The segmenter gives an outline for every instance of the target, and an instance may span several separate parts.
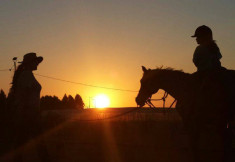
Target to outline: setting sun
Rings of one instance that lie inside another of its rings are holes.
[[[110,101],[108,97],[106,95],[102,94],[103,95],[97,95],[94,99],[95,104],[94,102],[95,106],[95,107],[100,108],[104,108],[109,106],[110,105]]]

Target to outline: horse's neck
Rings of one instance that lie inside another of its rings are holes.
[[[159,87],[167,92],[176,99],[178,100],[185,99],[185,96],[186,98],[188,94],[189,96],[189,90],[190,74],[185,73],[180,71],[173,71],[163,70],[161,76],[161,82],[162,82],[160,86],[162,87]]]

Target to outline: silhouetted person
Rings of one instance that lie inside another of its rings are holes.
[[[206,88],[205,84],[207,84],[211,78],[218,80],[221,78],[222,72],[226,70],[226,68],[222,67],[221,64],[220,60],[222,57],[220,50],[218,46],[213,39],[213,36],[212,31],[208,26],[202,25],[197,28],[193,36],[190,37],[196,37],[196,41],[199,45],[196,48],[193,55],[193,62],[194,64],[197,68],[197,72],[193,73],[193,77],[196,82],[196,83],[200,85],[199,88],[195,89],[195,91],[202,91],[203,88]]]
[[[221,68],[221,64],[220,60],[222,57],[221,53],[219,48],[213,39],[212,30],[208,27],[204,25],[202,25],[197,28],[194,35],[191,37],[196,37],[196,40],[199,45],[195,50],[193,57],[193,62],[197,68],[197,71],[205,71],[217,69]]]
[[[227,97],[228,91],[226,86],[227,80],[226,75],[227,71],[226,68],[222,67],[220,60],[222,56],[219,48],[213,39],[212,30],[208,26],[202,25],[197,28],[194,35],[191,37],[195,37],[198,44],[193,56],[193,62],[197,68],[197,72],[193,73],[194,81],[196,86],[195,90],[194,95],[195,100],[192,105],[195,105],[194,114],[190,115],[195,115],[194,126],[195,130],[194,145],[196,146],[194,151],[197,155],[195,157],[196,161],[207,161],[206,157],[214,156],[217,150],[217,160],[221,162],[231,161],[230,157],[231,147],[231,140],[230,133],[226,127],[227,127],[228,116],[229,112],[228,108],[230,105]],[[211,106],[215,100],[220,101],[215,105]],[[193,104],[197,102],[197,105]],[[218,104],[223,104],[222,106]]]
[[[24,143],[25,144],[36,137],[36,136],[40,134],[41,130],[40,119],[40,95],[41,87],[40,83],[36,79],[32,71],[37,70],[38,65],[43,61],[43,57],[37,57],[35,53],[28,53],[24,55],[23,60],[15,72],[13,77],[12,86],[9,93],[9,97],[11,98],[11,107],[13,115],[13,119],[15,124],[14,145],[15,148],[24,147]],[[40,158],[45,157],[46,153],[45,146],[40,143],[37,147]],[[15,157],[15,161],[22,161],[21,155],[17,153]]]

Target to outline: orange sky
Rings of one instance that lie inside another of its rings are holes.
[[[194,39],[190,37],[198,26],[204,24],[210,26],[214,33],[214,38],[217,42],[223,55],[222,64],[226,67],[234,69],[235,34],[234,30],[235,26],[234,12],[235,2],[229,1],[207,1],[211,3],[203,3],[206,1],[183,1],[179,2],[167,0],[165,1],[157,1],[151,0],[147,1],[135,0],[118,1],[112,0],[102,0],[98,1],[92,0],[77,0],[49,2],[45,1],[8,1],[4,0],[0,2],[0,21],[2,22],[0,30],[1,35],[0,40],[1,44],[0,53],[0,69],[5,69],[11,67],[12,63],[11,59],[16,56],[21,60],[26,52],[35,52],[39,55],[44,57],[44,61],[40,65],[36,73],[66,80],[105,87],[138,90],[140,86],[139,81],[142,75],[141,65],[151,68],[162,65],[179,69],[192,73],[196,70],[192,62],[193,51],[197,45]],[[105,94],[110,97],[111,107],[121,107],[136,106],[134,99],[138,93],[115,91],[89,87],[57,81],[37,76],[36,77],[43,87],[41,95],[55,95],[61,98],[65,93],[74,95],[77,93],[81,95],[87,106],[90,97],[94,97],[100,93]],[[0,72],[0,87],[7,93],[13,73],[9,72]],[[163,94],[160,94],[154,98],[159,98]]]

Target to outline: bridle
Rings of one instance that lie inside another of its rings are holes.
[[[147,99],[145,103],[151,108],[156,108],[152,102],[150,101],[161,101],[162,99],[163,103],[163,108],[165,108],[166,97],[167,99],[168,95],[168,92],[167,94],[166,90],[162,98],[158,99],[151,99],[152,95]],[[177,103],[177,101],[175,98],[174,100],[169,107],[169,108],[173,108],[171,107],[173,106],[176,101]]]

